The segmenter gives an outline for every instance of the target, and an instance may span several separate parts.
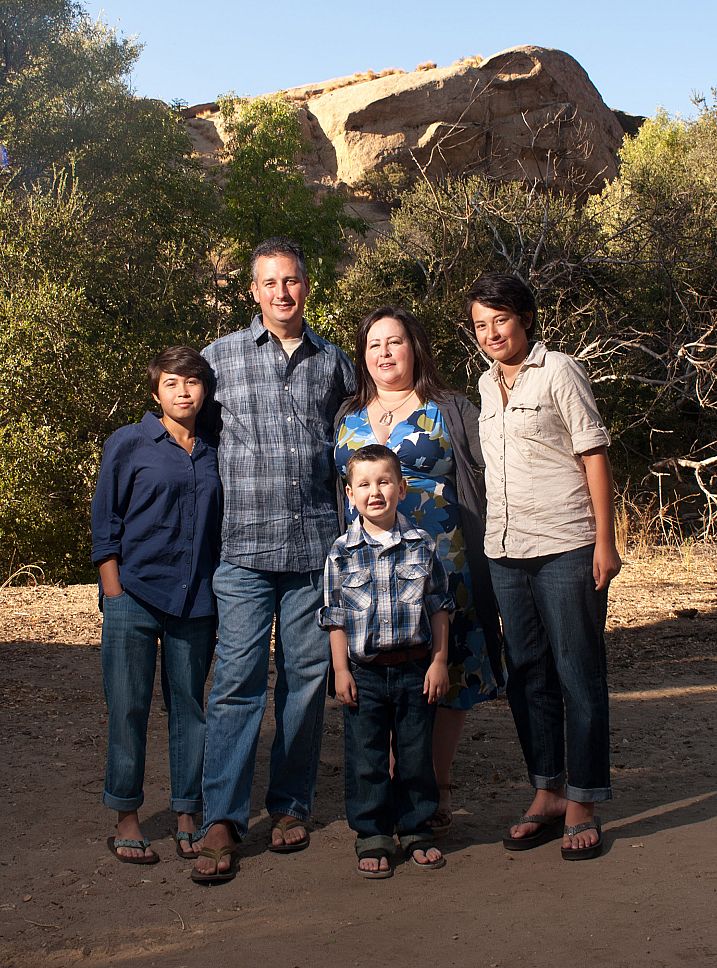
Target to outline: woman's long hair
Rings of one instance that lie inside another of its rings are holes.
[[[368,405],[377,395],[376,385],[368,370],[365,357],[369,331],[374,324],[383,318],[394,318],[402,324],[412,348],[414,356],[413,383],[416,394],[424,402],[430,399],[436,401],[443,399],[450,393],[449,388],[439,373],[434,360],[426,332],[416,317],[409,311],[400,307],[390,306],[383,306],[371,312],[360,321],[355,338],[355,361],[357,390],[350,402],[348,412],[358,412]]]

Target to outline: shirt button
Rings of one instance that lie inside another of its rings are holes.
[[[386,625],[389,624],[389,620],[388,619],[384,619],[382,623]]]
[[[292,418],[293,417],[289,416],[285,419],[287,419],[287,422],[291,422]]]
[[[288,390],[290,386],[286,385],[284,387],[285,390]]]
[[[294,514],[294,519],[297,520],[299,519],[299,514]]]
[[[296,449],[292,447],[291,449],[290,447],[290,452],[293,453],[297,452],[296,451]]]
[[[183,589],[186,589],[188,585],[184,584],[182,586]]]
[[[292,480],[292,486],[296,486],[298,485],[298,481],[296,480]]]

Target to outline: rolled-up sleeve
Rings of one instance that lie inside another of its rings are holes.
[[[574,454],[579,455],[594,448],[610,446],[610,435],[600,416],[585,370],[578,362],[564,355],[561,361],[561,373],[552,388],[552,396],[554,404],[570,435]]]
[[[456,609],[456,604],[449,591],[447,574],[439,556],[434,552],[433,556],[431,574],[426,586],[424,600],[427,614],[431,616],[442,609],[452,614]]]
[[[342,600],[340,574],[335,557],[330,553],[326,561],[324,571],[324,606],[317,611],[317,620],[320,627],[326,629],[333,627],[344,627],[346,623],[346,616]]]
[[[124,519],[130,498],[132,481],[131,442],[119,431],[111,436],[105,443],[97,485],[91,507],[92,549],[92,562],[96,564],[112,556],[121,557],[121,541],[124,528]]]

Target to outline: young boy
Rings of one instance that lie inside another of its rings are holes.
[[[103,804],[118,812],[117,836],[108,838],[109,849],[122,863],[151,864],[160,860],[139,828],[138,809],[142,805],[147,729],[157,655],[157,642],[161,644],[162,687],[168,712],[172,810],[178,814],[177,851],[181,857],[193,857],[194,814],[200,810],[205,727],[204,688],[214,649],[216,624],[212,579],[219,557],[221,494],[216,451],[196,433],[196,420],[212,381],[211,367],[192,347],[174,346],[160,353],[148,366],[149,387],[162,415],[146,412],[140,423],[119,428],[106,442],[92,509],[92,559],[99,569],[103,621],[101,655],[104,688],[108,711],[108,751]]]
[[[454,610],[446,575],[431,538],[396,511],[407,490],[397,455],[383,445],[368,445],[354,452],[347,462],[347,495],[360,515],[333,546],[326,561],[324,581],[325,606],[319,612],[319,625],[329,629],[337,697],[344,705],[346,809],[348,823],[357,836],[358,874],[371,878],[390,878],[395,829],[404,850],[421,870],[436,870],[446,862],[432,842],[430,822],[439,802],[432,761],[432,732],[435,704],[448,689],[447,656],[449,613]],[[389,771],[392,737],[395,755],[393,777]]]

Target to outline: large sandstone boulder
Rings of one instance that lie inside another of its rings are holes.
[[[607,107],[587,75],[574,58],[561,51],[525,45],[504,51],[482,61],[477,57],[446,67],[431,67],[407,73],[397,71],[363,80],[344,79],[283,92],[300,106],[308,149],[304,161],[307,180],[317,185],[361,187],[366,177],[393,163],[418,174],[421,169],[432,174],[482,172],[501,179],[539,179],[550,184],[576,184],[585,189],[598,188],[616,173],[616,157],[624,132],[614,112]],[[198,153],[209,163],[217,158],[223,141],[216,105],[209,104],[187,110],[187,122]]]

